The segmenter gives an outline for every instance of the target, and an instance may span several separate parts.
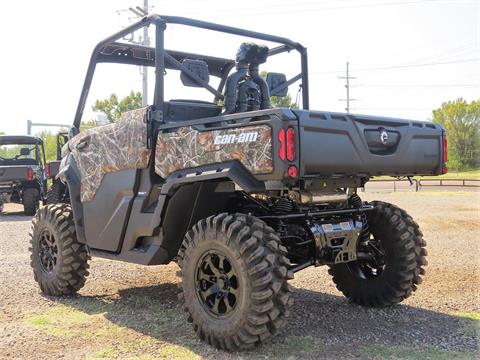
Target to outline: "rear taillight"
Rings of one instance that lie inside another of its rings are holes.
[[[447,165],[448,157],[448,144],[446,136],[444,136],[443,139],[443,149],[442,168],[442,174],[446,174],[448,171]]]
[[[280,129],[278,133],[278,137],[280,144],[278,152],[279,158],[282,160],[286,160],[290,162],[294,161],[296,157],[296,137],[295,128],[290,127],[286,130]],[[298,178],[298,169],[295,165],[291,164],[287,169],[287,173],[288,177],[293,178]]]
[[[28,181],[32,181],[33,179],[33,171],[30,167],[27,172],[27,179]]]
[[[278,138],[280,143],[280,148],[279,146],[278,154],[281,160],[294,161],[296,156],[295,129],[290,127],[286,131],[281,128],[278,134]]]
[[[280,143],[280,148],[279,146],[278,154],[281,160],[285,160],[286,156],[286,146],[285,141],[286,143],[285,136],[285,130],[283,129],[281,129],[278,134],[278,138]]]
[[[288,128],[286,132],[286,157],[288,161],[294,161],[295,159],[295,130],[292,128]]]
[[[294,165],[290,165],[288,169],[288,173],[289,177],[293,178],[297,178],[298,176],[298,170],[296,166]]]
[[[45,167],[45,175],[48,179],[50,176],[50,166],[48,163]]]

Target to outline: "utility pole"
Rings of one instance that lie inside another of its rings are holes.
[[[339,101],[346,101],[346,107],[345,109],[347,113],[350,113],[350,101],[354,101],[357,99],[351,99],[350,96],[350,79],[355,79],[355,77],[351,77],[349,74],[349,62],[347,62],[346,65],[346,76],[344,77],[339,77],[339,79],[345,79],[346,81],[345,85],[346,91],[346,99],[339,99]]]
[[[148,68],[147,66],[143,66],[142,73],[142,87],[143,85],[142,94],[142,106],[144,107],[148,105]],[[149,47],[150,46],[150,42],[148,34],[148,27],[144,27],[143,30],[143,45],[147,47]],[[144,0],[143,8],[144,12],[148,14],[149,11],[148,0]]]
[[[148,67],[143,65],[140,71],[142,78],[142,106],[148,106]],[[137,17],[142,18],[149,14],[149,7],[148,0],[143,0],[143,7],[137,6],[134,8],[130,7],[126,10],[117,10],[118,15],[123,11],[129,11],[136,15]],[[139,44],[149,48],[150,44],[150,40],[148,34],[148,27],[143,27],[143,37],[141,37],[136,41],[133,34],[128,38],[123,38],[133,44]]]

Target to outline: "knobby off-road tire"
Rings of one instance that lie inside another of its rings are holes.
[[[337,289],[343,293],[348,299],[359,305],[375,307],[383,307],[397,304],[410,296],[422,281],[422,277],[425,273],[424,267],[427,263],[426,258],[426,243],[423,239],[422,234],[417,223],[403,210],[394,205],[384,202],[376,201],[372,203],[376,210],[367,213],[368,222],[370,231],[374,238],[379,240],[385,253],[385,264],[383,270],[376,276],[370,276],[362,270],[361,261],[334,265],[329,270]]]
[[[293,278],[293,273],[287,270],[289,263],[286,248],[280,244],[280,239],[273,229],[257,218],[241,214],[230,215],[220,214],[200,221],[187,233],[179,252],[179,261],[182,277],[182,294],[188,318],[200,338],[217,348],[230,351],[240,350],[254,347],[274,335],[284,324],[289,314],[289,307],[293,302],[290,285],[286,281]],[[217,295],[213,292],[230,287],[223,295]],[[222,300],[217,300],[217,296],[225,296]],[[225,281],[217,280],[223,276]],[[205,278],[215,281],[201,280]],[[213,295],[205,295],[212,291]]]
[[[69,295],[75,293],[84,286],[89,267],[88,263],[89,257],[86,246],[77,241],[75,227],[71,207],[66,204],[49,204],[39,210],[32,221],[31,238],[31,265],[33,269],[34,277],[40,288],[45,294],[54,296]]]
[[[52,204],[64,202],[63,201],[65,189],[65,185],[59,181],[55,180],[57,181],[53,181],[52,185],[47,191],[47,204]]]
[[[36,212],[39,207],[39,201],[40,195],[38,189],[34,188],[28,188],[24,190],[23,191],[23,201],[24,211],[25,215],[29,216],[33,216]]]

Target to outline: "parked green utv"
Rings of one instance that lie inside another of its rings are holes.
[[[426,262],[426,245],[418,225],[405,211],[392,204],[378,201],[364,202],[356,192],[374,176],[385,175],[395,176],[436,175],[446,172],[445,130],[437,124],[411,120],[310,110],[307,51],[303,45],[285,38],[176,16],[150,15],[100,42],[93,51],[68,142],[63,152],[58,178],[69,192],[69,202],[50,204],[40,209],[34,218],[31,239],[31,264],[40,289],[48,295],[61,296],[76,293],[85,283],[91,256],[147,265],[178,263],[181,270],[183,303],[189,321],[200,338],[217,348],[233,351],[251,348],[269,339],[288,323],[288,315],[293,302],[291,280],[296,272],[311,266],[327,266],[337,288],[354,303],[372,307],[395,305],[410,296],[421,282]],[[114,63],[153,67],[155,71],[155,91],[152,105],[125,113],[118,122],[80,132],[81,119],[97,63]],[[164,39],[170,24],[240,36],[271,44],[242,43],[234,59],[190,53],[164,48]],[[166,99],[165,78],[179,75],[183,85],[198,87],[212,93],[212,101]],[[264,78],[259,75],[259,66],[280,54],[299,57],[301,69],[291,79],[280,73],[270,73]],[[272,108],[269,96],[284,96],[294,84],[301,84],[301,109]],[[153,48],[121,42],[126,35],[150,25],[154,26],[155,44]]]
[[[0,138],[0,214],[3,210],[4,204],[9,202],[23,204],[25,215],[34,216],[39,206],[39,202],[44,200],[46,185],[46,178],[44,172],[45,157],[44,153],[43,142],[40,138],[33,136],[19,135],[21,136],[2,135]]]

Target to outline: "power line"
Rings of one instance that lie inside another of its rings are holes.
[[[480,61],[480,58],[473,58],[469,59],[465,59],[449,61],[440,62],[422,63],[417,64],[397,65],[377,67],[354,69],[358,72],[379,71],[384,70],[401,69],[417,67],[431,66],[438,65],[446,65],[460,63],[465,63],[469,62]],[[329,70],[331,71],[311,72],[309,74],[327,74],[338,73],[343,70]]]
[[[476,87],[480,87],[480,84],[409,84],[358,84],[351,87],[360,88],[364,87],[371,88],[440,88],[461,87],[466,87],[464,88],[470,87],[474,88]]]
[[[366,110],[373,111],[371,110],[380,111],[430,111],[434,109],[430,108],[382,108],[364,107],[358,107],[360,108],[355,108],[355,110]]]
[[[405,65],[388,66],[371,68],[357,69],[354,71],[376,71],[380,70],[399,69],[417,67],[429,66],[438,65],[443,65],[459,63],[463,63],[476,61],[480,61],[480,58],[473,58],[469,59],[455,60],[450,61],[436,62],[424,63]]]
[[[242,17],[247,16],[249,17],[258,16],[280,14],[291,14],[309,12],[331,11],[338,10],[343,10],[364,8],[384,7],[402,5],[408,5],[424,3],[449,3],[458,4],[461,0],[457,1],[433,0],[410,0],[412,1],[394,2],[388,2],[369,4],[352,5],[328,7],[312,8],[298,9],[298,4],[292,5],[292,10],[275,11],[271,5],[269,12],[252,12],[252,8],[226,8],[222,11],[228,13],[245,10],[250,12],[243,14],[222,15],[223,18],[236,17]],[[194,12],[195,15],[200,14],[210,14],[210,12],[200,11],[202,12]],[[468,0],[464,0],[461,2],[471,2]],[[216,12],[217,15],[220,12]]]

